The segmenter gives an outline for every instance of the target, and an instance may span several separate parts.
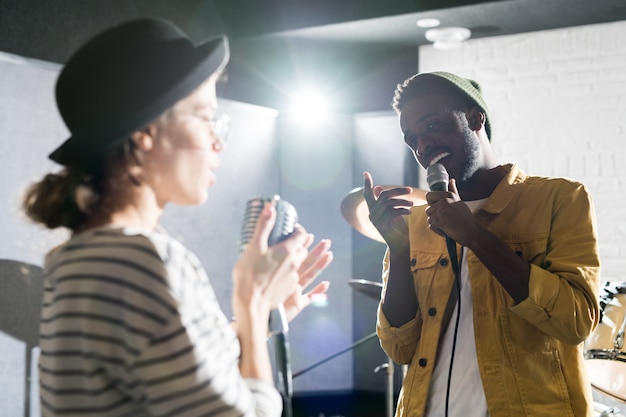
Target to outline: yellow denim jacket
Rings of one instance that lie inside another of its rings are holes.
[[[583,357],[583,343],[599,322],[598,290],[600,268],[594,208],[589,194],[584,185],[570,180],[528,176],[515,165],[506,165],[509,172],[475,216],[483,226],[502,239],[531,265],[528,299],[516,304],[489,271],[470,250],[467,257],[473,302],[473,317],[478,362],[490,417],[593,417],[593,400]],[[396,417],[418,417],[423,415],[432,373],[435,363],[443,314],[454,279],[444,239],[429,230],[423,206],[417,206],[408,217],[412,272],[419,308],[415,318],[398,329],[390,326],[379,305],[377,331],[383,350],[397,363],[410,365],[399,397]],[[383,273],[384,293],[388,274],[388,255],[384,263]]]

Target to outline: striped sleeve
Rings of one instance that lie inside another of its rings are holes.
[[[106,230],[76,237],[49,255],[46,264],[47,275],[41,324],[41,340],[40,377],[42,414],[47,415],[116,416],[137,415],[191,417],[196,416],[279,416],[283,402],[274,387],[241,378],[238,367],[239,345],[235,334],[221,310],[203,269],[195,256],[178,242],[165,235],[156,234],[148,236],[123,234],[118,230]]]

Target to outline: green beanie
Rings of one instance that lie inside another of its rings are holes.
[[[465,96],[473,101],[476,105],[482,109],[485,114],[485,129],[490,141],[491,139],[491,126],[488,107],[483,97],[479,83],[473,80],[464,78],[448,72],[432,72],[428,73],[422,73],[418,74],[413,77],[414,80],[425,78],[434,77],[445,80],[449,83]]]

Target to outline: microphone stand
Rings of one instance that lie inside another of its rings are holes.
[[[278,354],[279,361],[278,366],[278,372],[279,382],[282,386],[283,390],[283,415],[286,417],[292,417],[293,413],[292,406],[293,389],[292,382],[292,377],[289,357],[290,353],[290,347],[286,332],[279,332],[275,337],[275,347]]]
[[[386,406],[387,417],[393,417],[393,393],[394,371],[394,362],[388,357],[388,363],[380,366],[374,371],[376,372],[382,368],[387,368]],[[376,332],[374,332],[360,339],[349,346],[339,351],[304,369],[293,374],[293,379],[317,367],[346,352],[355,348],[371,339],[376,338],[377,336]]]
[[[277,371],[279,383],[282,387],[283,407],[283,417],[292,417],[293,413],[292,406],[293,387],[292,382],[292,376],[290,356],[290,347],[288,339],[288,323],[283,305],[279,304],[278,308],[270,312],[270,317],[269,326],[271,334],[275,336],[275,345],[277,361]]]
[[[325,358],[318,362],[300,371],[293,374],[293,379],[313,369],[322,364],[327,362],[332,359],[360,345],[373,338],[377,337],[376,331],[363,338],[352,344],[346,348],[333,354],[326,358]]]

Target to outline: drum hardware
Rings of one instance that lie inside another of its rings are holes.
[[[349,346],[300,371],[293,374],[293,379],[340,355],[351,350],[368,341],[377,337],[376,331],[360,339]],[[356,279],[358,280],[350,280],[349,282],[351,286],[359,291],[364,293],[369,296],[375,298],[380,299],[380,288],[382,288],[382,284]],[[375,290],[372,288],[378,288],[378,295],[375,295]]]
[[[383,369],[387,369],[386,405],[387,413],[387,417],[393,417],[394,413],[394,379],[395,365],[392,359],[388,357],[388,362],[380,365],[374,369],[374,373],[377,373]],[[375,282],[359,279],[354,279],[349,281],[350,286],[357,291],[369,297],[379,301],[381,298],[381,292],[383,287],[382,283]],[[408,369],[408,365],[402,365],[402,378],[405,379]]]
[[[600,322],[590,337],[584,343],[584,356],[590,380],[593,388],[600,393],[622,402],[626,401],[626,364],[626,352],[624,348],[624,334],[626,330],[626,282],[604,282],[601,290],[600,303]]]
[[[376,331],[360,339],[349,346],[323,359],[304,369],[297,372],[293,373],[292,378],[295,378],[321,365],[342,354],[351,350],[368,341],[377,337]]]
[[[615,349],[619,349],[620,350],[623,348],[624,344],[624,332],[626,329],[626,316],[623,321],[619,332],[618,333],[615,338],[614,345]]]
[[[588,349],[584,355],[585,359],[600,359],[617,361],[626,362],[626,354],[616,349],[611,350],[593,349]]]
[[[382,283],[373,282],[361,279],[354,279],[348,281],[349,285],[354,289],[359,292],[365,295],[378,301],[381,299]]]
[[[387,375],[386,398],[386,413],[387,417],[393,417],[394,413],[394,400],[393,396],[394,392],[394,370],[395,366],[393,360],[390,358],[388,358],[388,362],[380,365],[375,368],[374,371],[376,373],[383,369],[387,369]]]
[[[341,211],[344,218],[359,232],[365,236],[374,240],[384,243],[384,240],[378,231],[374,226],[369,219],[369,210],[363,195],[363,187],[359,187],[350,191],[344,198],[341,203]],[[419,205],[426,204],[425,191],[417,188],[413,188],[410,194],[398,197],[413,201],[414,206]],[[403,186],[391,185],[383,185],[383,189],[397,188]]]
[[[394,363],[389,357],[388,362],[379,366],[374,369],[375,374],[382,369],[387,369],[386,404],[387,417],[393,417],[394,413],[393,407],[394,403],[393,395]],[[351,287],[365,295],[376,300],[380,300],[382,285],[383,284],[359,279],[355,279],[348,281]],[[376,331],[343,349],[302,370],[294,373],[292,377],[295,378],[340,355],[348,351],[353,349],[369,340],[377,337]],[[404,375],[407,375],[403,368]]]
[[[607,406],[599,403],[594,403],[594,417],[624,417],[619,408]]]
[[[384,243],[384,240],[378,231],[369,219],[369,210],[363,195],[363,187],[359,187],[350,191],[344,198],[341,203],[341,211],[343,216],[351,226],[363,235],[378,242]],[[377,372],[383,369],[387,368],[387,384],[386,395],[387,417],[393,417],[394,413],[393,387],[394,379],[394,363],[391,358],[388,358],[388,363],[378,366],[373,372]],[[383,285],[379,283],[362,280],[349,280],[349,284],[357,291],[373,299],[380,301],[381,297],[381,293]],[[425,191],[417,188],[413,188],[410,194],[398,197],[413,201],[414,206],[426,204]],[[403,378],[405,377],[408,369],[408,365],[403,365],[402,370]],[[383,189],[387,189],[401,187],[396,185],[382,185]]]

